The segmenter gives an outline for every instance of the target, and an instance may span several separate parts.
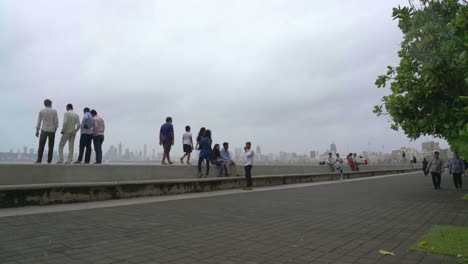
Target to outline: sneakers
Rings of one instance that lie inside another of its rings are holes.
[[[183,159],[181,157],[180,160],[181,164],[184,164]]]

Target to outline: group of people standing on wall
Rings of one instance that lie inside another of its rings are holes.
[[[73,164],[82,164],[84,155],[84,164],[89,164],[90,162],[92,149],[91,144],[93,143],[96,156],[96,160],[94,164],[102,164],[102,145],[104,141],[105,122],[98,114],[96,110],[91,110],[86,106],[83,111],[84,114],[80,124],[79,114],[73,113],[73,104],[67,104],[63,119],[63,123],[61,131],[61,137],[59,145],[59,159],[56,164],[69,164],[73,161],[74,149],[74,143],[77,131],[81,130],[79,146],[79,155],[78,160]],[[36,128],[36,137],[39,137],[39,143],[38,154],[36,164],[41,164],[46,141],[48,141],[48,150],[47,163],[50,164],[53,158],[53,152],[55,140],[55,135],[59,125],[58,115],[56,110],[52,108],[52,101],[47,98],[44,102],[45,107],[40,111],[38,116]],[[63,147],[68,143],[69,150],[67,159],[64,163]]]
[[[216,144],[212,147],[211,130],[204,127],[201,128],[196,138],[196,143],[195,147],[191,131],[191,127],[187,125],[184,133],[182,136],[183,149],[184,155],[180,157],[180,161],[183,165],[186,158],[186,164],[191,164],[190,162],[191,154],[194,149],[199,150],[198,165],[198,173],[200,178],[204,176],[202,172],[202,166],[204,162],[206,165],[205,177],[209,175],[210,168],[210,164],[219,167],[219,177],[233,175],[239,176],[236,169],[236,164],[232,158],[229,149],[229,142],[223,142],[223,149],[220,148],[220,144]],[[164,151],[161,163],[163,165],[171,164],[175,163],[170,158],[170,152],[171,148],[174,144],[174,130],[171,117],[167,117],[165,123],[161,126],[159,136],[159,144],[163,146]],[[246,186],[243,190],[252,190],[252,184],[251,171],[253,166],[254,152],[251,145],[251,142],[246,142],[244,147],[245,157],[244,166],[246,182]]]
[[[433,185],[434,189],[441,189],[441,176],[444,170],[444,161],[438,156],[440,155],[439,151],[434,151],[433,157],[429,163],[425,157],[422,162],[423,166],[422,169],[426,177],[429,173],[431,173]],[[456,189],[462,189],[462,174],[466,176],[466,166],[465,161],[461,158],[457,152],[454,152],[454,156],[450,159],[447,165],[449,172],[453,177],[453,182]]]

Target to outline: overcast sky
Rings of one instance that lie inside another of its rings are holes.
[[[375,88],[375,78],[386,71],[386,66],[398,64],[397,52],[402,38],[396,22],[391,19],[392,8],[407,1],[283,0],[194,1],[75,0],[50,0],[44,1],[0,0],[0,80],[2,124],[0,131],[0,152],[27,146],[37,149],[38,140],[34,135],[38,111],[43,107],[43,100],[49,97],[58,111],[61,125],[66,103],[73,103],[81,118],[83,107],[95,108],[106,122],[104,150],[120,142],[131,150],[142,149],[145,144],[161,153],[162,147],[157,146],[159,129],[168,115],[174,119],[177,153],[182,151],[181,138],[185,125],[191,125],[194,136],[202,126],[212,129],[214,143],[231,142],[231,148],[240,147],[246,141],[252,141],[254,147],[260,145],[263,153],[283,151],[305,153],[314,150],[325,151],[333,141],[341,152],[359,152],[367,149],[387,152],[402,146],[420,147],[420,142],[430,140],[428,136],[412,142],[401,132],[391,131],[388,117],[376,117],[371,110],[389,90]],[[438,140],[446,148],[445,141]]]

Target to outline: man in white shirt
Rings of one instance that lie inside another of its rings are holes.
[[[336,153],[335,165],[335,169],[337,173],[340,173],[340,180],[343,180],[343,160],[340,156],[339,153]]]
[[[41,163],[46,141],[48,140],[48,156],[47,163],[51,164],[53,156],[53,150],[55,138],[55,133],[58,127],[58,117],[56,109],[52,109],[52,101],[47,98],[44,102],[45,108],[40,111],[38,117],[36,128],[36,137],[39,137],[39,144],[37,161],[34,163],[39,164]]]
[[[191,129],[190,126],[187,125],[185,128],[185,132],[182,137],[183,148],[183,152],[185,153],[180,159],[180,161],[183,165],[184,161],[183,161],[186,156],[187,158],[187,164],[191,164],[190,161],[191,153],[193,149],[193,140],[191,132],[190,133]]]
[[[245,145],[244,149],[245,153],[245,159],[244,164],[246,183],[246,187],[242,189],[247,190],[252,190],[252,185],[251,170],[253,166],[254,152],[252,148],[251,147],[251,142],[247,142]]]
[[[73,161],[74,145],[75,139],[77,131],[80,129],[80,120],[78,114],[74,113],[72,104],[67,104],[66,108],[67,112],[64,115],[63,122],[63,126],[61,132],[62,135],[60,140],[59,147],[59,160],[56,164],[62,164],[64,160],[63,150],[66,143],[68,142],[68,150],[69,148],[67,162],[64,164],[69,164]]]

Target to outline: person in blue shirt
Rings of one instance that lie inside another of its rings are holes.
[[[91,146],[93,137],[93,124],[94,126],[93,118],[88,107],[85,107],[83,111],[85,113],[84,114],[81,125],[81,133],[79,145],[79,153],[78,160],[73,163],[76,164],[81,164],[83,160],[83,153],[84,155],[84,164],[89,164],[91,156],[92,148]]]
[[[166,158],[169,164],[173,164],[173,162],[171,162],[169,154],[172,146],[174,145],[174,129],[172,124],[172,120],[171,116],[166,118],[166,123],[162,125],[160,129],[159,140],[159,144],[163,146],[164,151],[163,156],[161,163],[162,165],[166,165],[167,163],[165,162]]]
[[[454,157],[450,160],[449,167],[449,173],[453,175],[453,181],[456,189],[462,189],[462,176],[465,172],[465,164],[464,160],[460,158],[457,152],[454,152]]]
[[[208,128],[204,133],[203,137],[201,138],[199,147],[200,151],[199,155],[198,166],[199,177],[201,178],[203,175],[201,166],[204,160],[205,160],[207,169],[206,172],[206,176],[208,176],[209,175],[210,163],[214,158],[213,157],[213,151],[211,145],[212,145],[211,132]]]
[[[230,171],[235,172],[232,174],[235,174],[237,176],[239,176],[236,169],[236,163],[232,160],[231,155],[228,149],[229,149],[229,145],[228,141],[223,143],[223,147],[220,151],[221,158],[223,159],[226,166],[225,175],[226,176],[228,176]],[[229,172],[228,170],[228,165],[229,166]]]

